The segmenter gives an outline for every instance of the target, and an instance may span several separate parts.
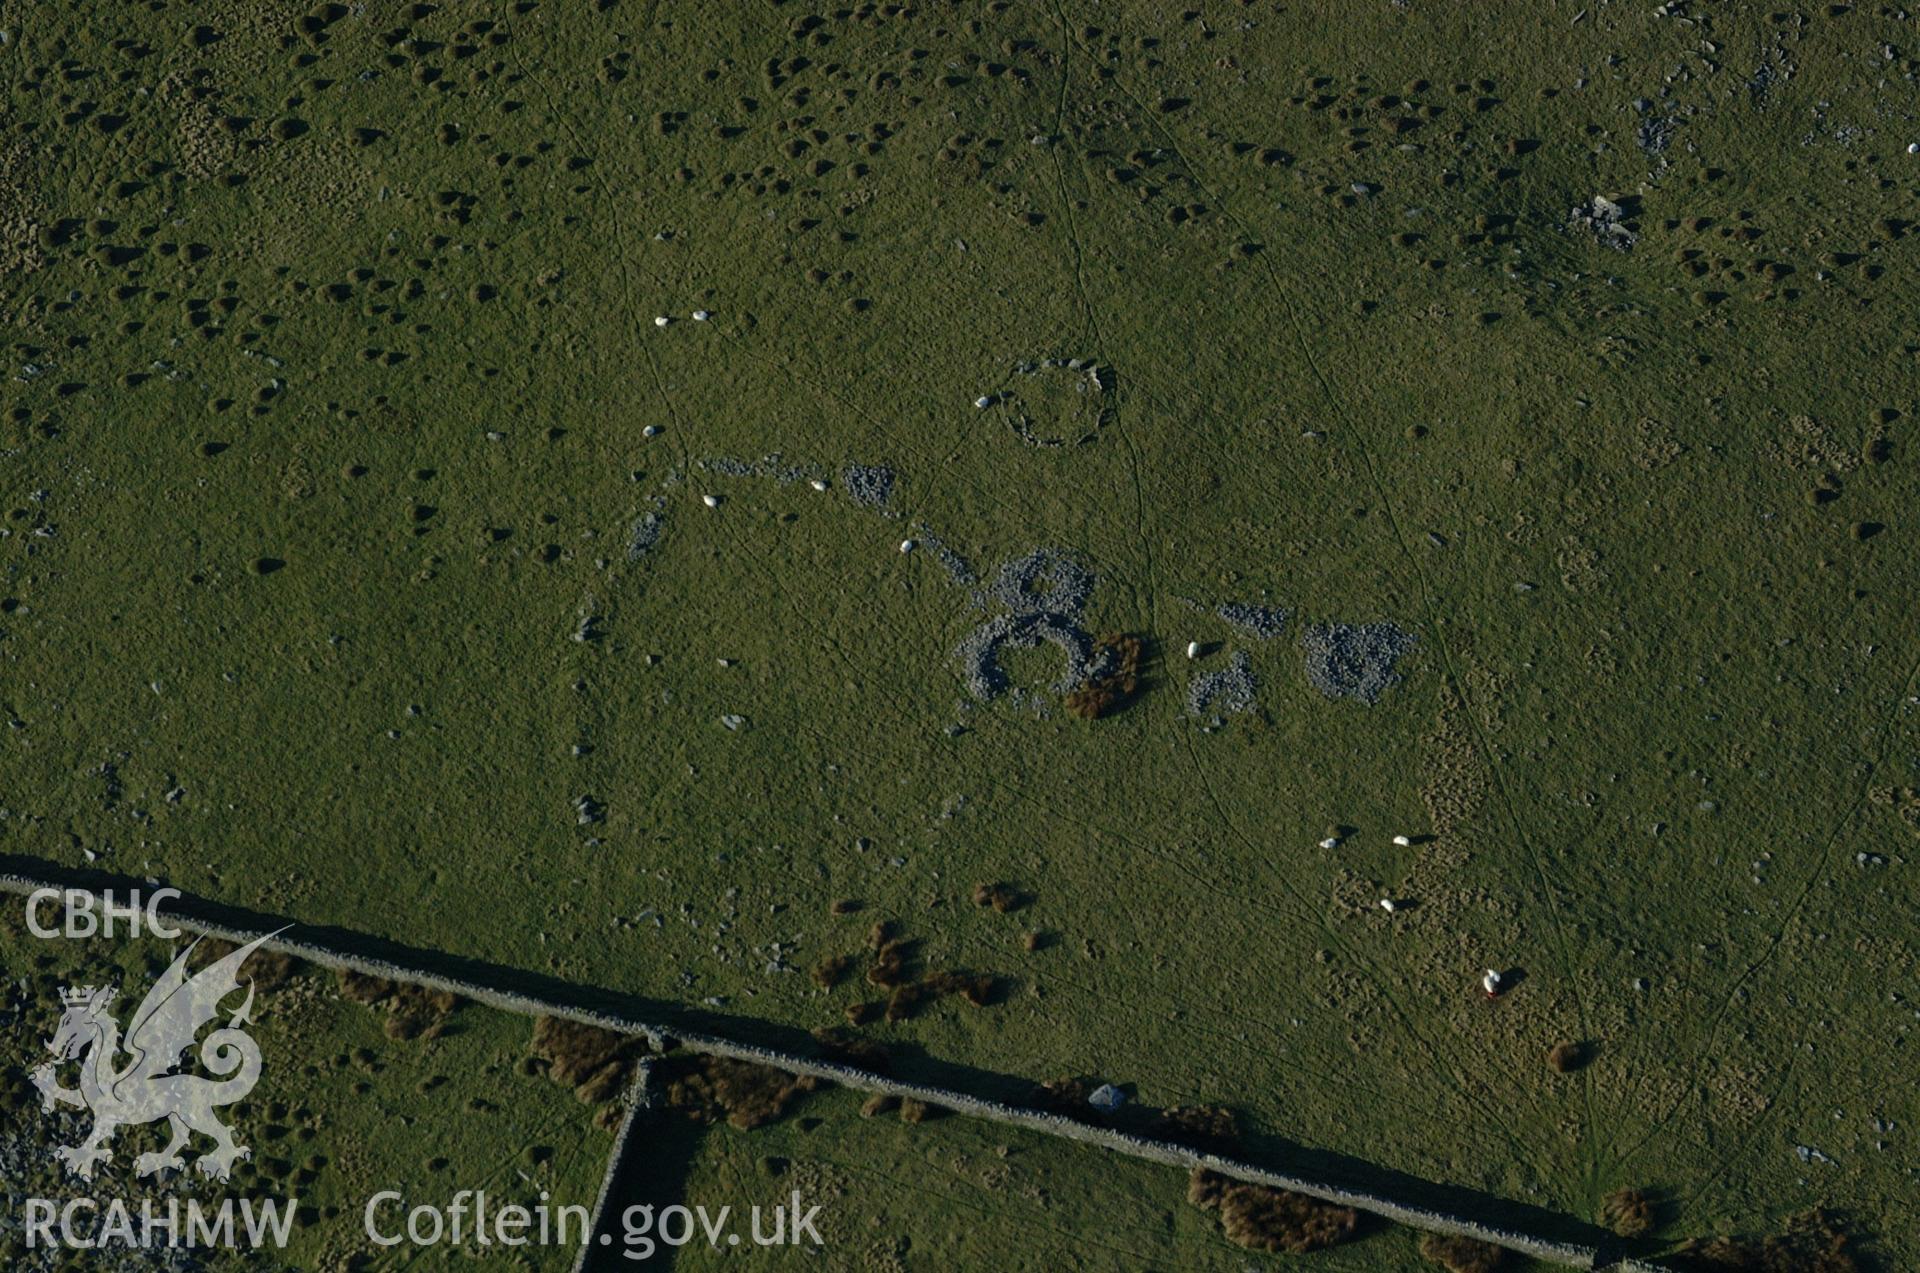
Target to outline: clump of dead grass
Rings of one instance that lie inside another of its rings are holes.
[[[442,1033],[462,1001],[454,993],[342,969],[338,974],[341,991],[347,999],[387,1011],[385,1033],[392,1039],[436,1038]]]
[[[1649,1192],[1639,1188],[1623,1187],[1607,1195],[1602,1202],[1600,1220],[1603,1225],[1616,1234],[1627,1237],[1637,1237],[1650,1233],[1657,1225],[1657,1200]]]
[[[1507,1252],[1503,1248],[1462,1236],[1433,1234],[1423,1235],[1419,1245],[1421,1256],[1453,1273],[1494,1273],[1507,1267]]]
[[[1211,1106],[1178,1106],[1164,1110],[1157,1115],[1149,1127],[1149,1135],[1206,1152],[1225,1155],[1236,1152],[1240,1145],[1238,1123],[1232,1112],[1224,1108]]]
[[[598,1105],[615,1099],[623,1092],[635,1063],[649,1051],[646,1039],[555,1017],[537,1017],[530,1051],[536,1062],[552,1080],[572,1089],[582,1103]]]
[[[302,962],[290,954],[261,948],[254,951],[240,966],[238,979],[243,985],[250,982],[262,992],[269,992],[284,988],[306,968]],[[198,943],[199,951],[194,962],[197,968],[226,957],[240,948],[237,944],[215,937],[205,937]]]
[[[811,978],[816,985],[823,989],[831,989],[840,983],[851,968],[854,961],[851,955],[837,954],[823,957],[815,963],[811,971]]]
[[[830,1060],[875,1074],[887,1073],[891,1063],[890,1054],[884,1045],[854,1034],[842,1027],[821,1027],[812,1031],[812,1036]]]
[[[1138,636],[1127,634],[1104,634],[1096,642],[1096,664],[1104,663],[1110,670],[1069,692],[1065,699],[1065,707],[1074,716],[1091,720],[1113,715],[1128,706],[1138,694],[1142,667],[1145,660],[1145,641]]]
[[[1195,1169],[1190,1178],[1189,1201],[1201,1210],[1218,1211],[1224,1234],[1236,1244],[1254,1250],[1302,1254],[1330,1247],[1350,1239],[1359,1227],[1359,1216],[1355,1209],[1337,1206],[1294,1192],[1236,1181],[1204,1169]]]
[[[1817,1210],[1792,1220],[1784,1233],[1763,1238],[1725,1237],[1688,1243],[1675,1257],[1677,1267],[1702,1273],[1856,1273],[1861,1267],[1854,1253],[1849,1250],[1850,1240],[1827,1213]]]
[[[768,1124],[782,1118],[796,1101],[821,1086],[812,1076],[790,1074],[769,1066],[731,1058],[700,1055],[681,1055],[655,1065],[669,1106],[684,1111],[693,1120],[708,1123],[721,1121],[745,1131]]]
[[[1031,900],[1012,885],[1002,882],[983,882],[973,885],[972,900],[975,905],[981,907],[990,907],[998,913],[1007,913],[1023,908]]]

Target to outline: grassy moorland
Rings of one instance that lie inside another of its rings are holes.
[[[861,1027],[908,1052],[1021,1082],[1081,1074],[1130,1085],[1140,1102],[1231,1104],[1275,1162],[1302,1147],[1591,1219],[1620,1187],[1655,1190],[1666,1237],[1766,1227],[1827,1201],[1913,1262],[1904,1139],[1920,1114],[1901,1062],[1914,1014],[1916,459],[1912,21],[1882,6],[1261,4],[541,4],[78,4],[0,9],[0,316],[6,328],[0,557],[0,848],[686,1005],[744,1029],[817,1028],[945,972],[994,977],[985,1007],[931,993]],[[868,957],[875,921],[912,945]]]

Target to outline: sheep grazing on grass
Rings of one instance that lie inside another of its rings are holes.
[[[1485,972],[1481,983],[1488,999],[1496,999],[1502,991],[1504,978],[1498,970],[1489,968]]]

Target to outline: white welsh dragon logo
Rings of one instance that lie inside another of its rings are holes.
[[[196,1165],[201,1174],[226,1181],[234,1161],[250,1157],[250,1150],[235,1143],[230,1129],[215,1116],[215,1108],[239,1101],[252,1090],[262,1070],[259,1048],[241,1027],[249,1023],[254,991],[249,981],[246,1000],[226,1024],[206,1037],[199,1053],[202,1066],[217,1078],[177,1072],[202,1027],[219,1016],[221,1001],[239,989],[239,969],[247,957],[268,938],[264,936],[190,975],[186,966],[198,940],[181,953],[150,990],[130,1020],[125,1038],[108,1010],[117,987],[63,988],[64,1014],[48,1047],[58,1061],[42,1063],[31,1075],[47,1112],[61,1103],[92,1111],[96,1124],[84,1143],[55,1151],[75,1176],[91,1180],[96,1165],[112,1158],[108,1143],[119,1128],[167,1120],[172,1138],[162,1151],[139,1154],[135,1161],[136,1176],[184,1167],[180,1152],[195,1131],[215,1140],[216,1148],[199,1156]],[[78,1089],[59,1087],[55,1066],[83,1056]]]

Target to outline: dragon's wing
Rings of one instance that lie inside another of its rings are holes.
[[[122,1047],[132,1060],[120,1079],[150,1079],[162,1076],[179,1064],[183,1053],[192,1046],[200,1029],[218,1015],[221,1001],[240,987],[239,970],[246,959],[271,935],[261,937],[221,958],[195,974],[188,974],[187,962],[198,940],[181,953],[160,977],[131,1018]]]

